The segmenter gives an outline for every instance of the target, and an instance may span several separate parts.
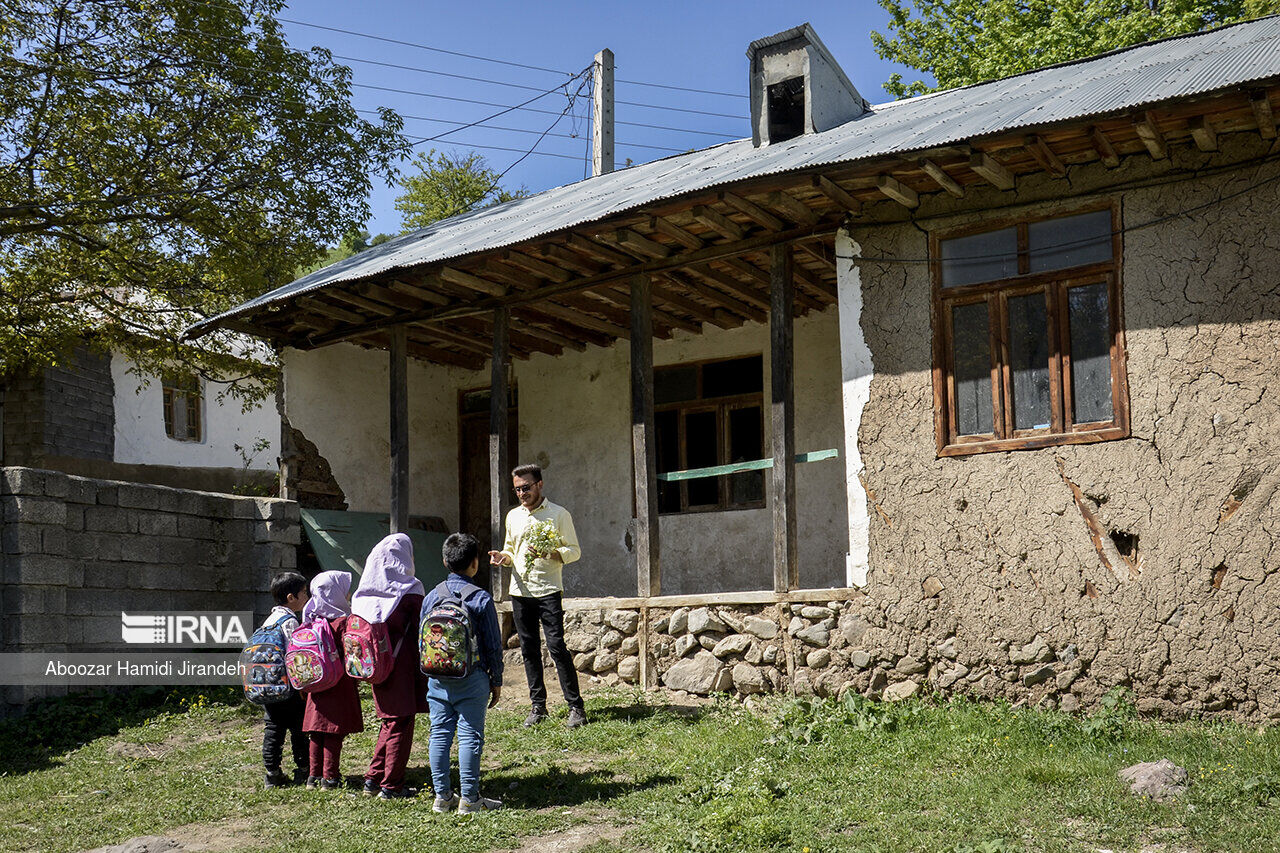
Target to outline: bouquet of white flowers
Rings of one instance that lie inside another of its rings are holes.
[[[535,559],[539,556],[548,554],[563,543],[553,522],[545,520],[534,522],[527,527],[524,536],[524,543],[527,549],[524,557],[526,570],[531,570]]]

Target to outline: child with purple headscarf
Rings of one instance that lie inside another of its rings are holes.
[[[372,624],[385,623],[393,652],[394,664],[389,676],[380,683],[372,685],[376,714],[382,721],[375,751],[364,779],[364,795],[390,799],[413,796],[414,792],[403,784],[405,771],[410,755],[417,712],[427,712],[425,678],[420,675],[416,634],[424,592],[423,584],[415,577],[412,542],[406,534],[396,533],[383,538],[369,553],[358,589],[352,599],[351,612]]]
[[[347,734],[363,731],[363,720],[356,682],[344,672],[335,685],[324,691],[307,693],[303,730],[310,735],[309,774],[306,787],[331,789],[340,788],[342,781],[339,765],[343,740]],[[326,619],[335,638],[341,637],[348,618],[351,581],[350,573],[328,570],[317,575],[311,580],[311,596],[303,610],[303,622],[321,618]]]

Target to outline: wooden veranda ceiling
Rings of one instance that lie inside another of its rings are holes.
[[[1219,134],[1248,131],[1275,140],[1280,88],[1271,85],[1104,119],[987,138],[923,153],[911,159],[880,160],[827,168],[818,173],[788,173],[742,183],[728,189],[680,198],[514,246],[368,280],[341,283],[271,305],[225,325],[305,350],[341,341],[387,349],[391,326],[406,324],[410,355],[431,362],[478,369],[491,357],[493,309],[505,305],[511,309],[510,351],[517,358],[609,345],[629,335],[630,276],[648,272],[653,282],[655,336],[668,339],[677,328],[698,334],[706,323],[726,329],[766,318],[769,302],[769,249],[778,242],[792,243],[797,315],[835,303],[834,231],[846,217],[866,223],[898,219],[923,196],[943,192],[962,199],[970,188],[983,185],[1011,190],[1022,177],[1038,172],[1064,178],[1068,167],[1098,161],[1113,169],[1129,154],[1166,159],[1170,145],[1192,142],[1202,151],[1217,150]]]

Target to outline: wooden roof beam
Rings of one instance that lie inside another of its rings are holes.
[[[509,289],[498,283],[480,277],[468,272],[451,267],[446,267],[441,268],[439,275],[444,281],[493,296],[506,296]]]
[[[364,323],[367,319],[362,315],[324,302],[314,297],[299,297],[296,302],[300,307],[325,317],[347,323]]]
[[[908,208],[915,209],[919,204],[919,197],[916,191],[889,175],[879,175],[876,179],[876,187],[885,196]]]
[[[512,309],[512,317],[520,322],[522,331],[542,337],[546,340],[577,350],[583,350],[587,344],[606,347],[613,343],[613,339],[606,335],[587,330],[579,327],[572,330],[572,335],[565,334],[569,331],[561,319],[540,313],[536,306],[518,306]]]
[[[768,202],[770,206],[783,212],[789,220],[799,226],[811,227],[818,222],[819,216],[806,205],[788,193],[781,191],[773,191],[768,196]]]
[[[1168,146],[1164,136],[1152,111],[1147,111],[1142,114],[1133,118],[1133,129],[1146,148],[1153,159],[1163,159],[1167,156]]]
[[[1000,190],[1012,190],[1016,182],[1013,174],[1004,166],[992,157],[981,151],[975,151],[970,155],[969,168]]]
[[[671,249],[657,242],[647,238],[632,229],[622,228],[615,232],[616,240],[621,247],[638,255],[650,258],[668,258],[672,253]]]
[[[747,199],[734,193],[725,191],[718,194],[720,201],[743,214],[762,227],[771,231],[779,231],[785,229],[785,222],[773,214]]]
[[[831,201],[847,213],[859,213],[862,208],[862,204],[846,190],[834,181],[824,175],[816,174],[812,177],[812,185]]]
[[[629,338],[629,329],[623,326],[593,316],[572,308],[548,301],[538,302],[537,311],[575,325],[616,338]]]
[[[398,312],[397,308],[364,297],[347,291],[340,287],[332,287],[324,291],[327,296],[351,306],[369,311],[384,317],[394,317]]]
[[[749,284],[740,281],[730,275],[707,265],[687,268],[688,271],[708,281],[729,293],[733,297],[750,306],[754,309],[753,313],[763,320],[769,307],[768,294],[759,292]]]
[[[574,278],[573,274],[553,265],[514,250],[508,250],[500,253],[499,257],[507,263],[519,267],[545,279],[560,283],[566,282]]]
[[[1056,177],[1064,177],[1067,171],[1066,167],[1057,155],[1046,142],[1042,136],[1033,134],[1025,137],[1024,147],[1044,170]]]
[[[939,187],[954,197],[963,198],[965,189],[936,163],[928,158],[919,158],[916,163]]]
[[[706,306],[696,302],[676,292],[675,288],[681,284],[664,283],[660,278],[655,277],[651,282],[653,299],[669,305],[705,323],[710,323],[721,328],[732,328],[742,325],[742,319],[734,316],[723,310],[718,310],[713,306]]]
[[[378,282],[366,282],[357,286],[357,290],[360,295],[373,301],[399,309],[410,311],[416,311],[439,303],[427,301],[415,295],[406,294],[392,289],[388,286]]]
[[[746,232],[741,226],[711,208],[704,205],[697,205],[692,210],[693,217],[707,227],[723,236],[727,239],[735,242],[744,239]]]
[[[1120,163],[1120,158],[1111,140],[1101,128],[1095,125],[1089,128],[1088,133],[1090,142],[1095,152],[1106,168],[1110,169],[1118,167]]]
[[[422,360],[474,370],[478,370],[484,366],[485,360],[478,356],[455,352],[450,350],[415,342],[408,342],[407,349],[409,354]],[[390,349],[390,333],[386,330],[373,330],[351,336],[350,340],[354,342],[367,341],[367,345],[385,349]]]
[[[601,273],[603,269],[598,262],[591,260],[576,252],[571,251],[559,245],[549,244],[540,248],[543,254],[553,259],[561,265],[567,267],[580,275],[592,276]]]
[[[553,355],[560,355],[566,347],[580,351],[585,350],[585,344],[580,341],[552,335],[534,327],[520,323],[519,328],[510,328],[509,333],[509,342],[531,351],[538,351]],[[491,342],[493,335],[492,315],[482,315],[473,317],[458,318],[439,322],[449,327],[466,330],[482,336],[485,340],[488,355],[492,353]]]
[[[1250,92],[1249,98],[1258,130],[1263,139],[1275,139],[1277,135],[1275,118],[1268,94],[1265,90]]]
[[[1203,116],[1191,117],[1188,123],[1189,129],[1197,147],[1204,152],[1213,152],[1218,150],[1218,140],[1217,133],[1209,119]]]
[[[663,274],[672,282],[674,286],[702,296],[727,311],[741,318],[758,322],[763,322],[766,317],[765,312],[754,306],[707,285],[674,271],[668,271]]]
[[[695,250],[702,249],[705,245],[702,239],[664,217],[652,217],[650,223],[653,230],[663,234],[690,249]]]
[[[418,324],[414,324],[407,327],[408,340],[413,341],[425,342],[430,346],[432,341],[455,346],[463,350],[474,353],[482,358],[488,357],[492,351],[491,345],[483,341],[478,341],[474,338],[445,329]],[[512,347],[513,353],[520,355],[516,347]],[[527,352],[523,354],[527,357]]]
[[[607,246],[601,245],[598,241],[587,238],[575,233],[571,232],[565,237],[567,246],[602,261],[618,267],[626,267],[635,263],[633,259]]]
[[[829,256],[808,242],[796,243],[797,248],[805,252],[810,256],[832,270],[836,268],[835,260],[833,256]]]
[[[391,290],[405,294],[436,306],[448,305],[450,301],[447,296],[440,294],[416,284],[400,279],[392,279],[385,285]]]

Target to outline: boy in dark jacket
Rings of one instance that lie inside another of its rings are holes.
[[[304,709],[304,698],[295,691],[285,700],[264,706],[265,717],[262,750],[266,787],[273,788],[287,784],[291,779],[281,771],[285,734],[289,733],[295,768],[291,781],[299,784],[305,781],[308,774],[308,739],[302,728]],[[283,572],[272,578],[270,590],[275,606],[260,627],[280,627],[286,644],[294,629],[298,628],[300,614],[309,597],[307,580],[296,572]]]

